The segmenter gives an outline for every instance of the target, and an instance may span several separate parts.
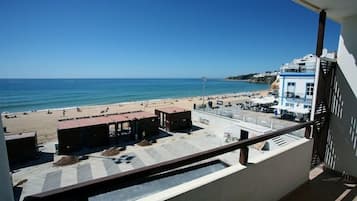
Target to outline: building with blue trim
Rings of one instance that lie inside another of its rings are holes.
[[[281,65],[279,76],[279,99],[278,97],[279,104],[275,106],[276,114],[280,114],[282,118],[283,117],[288,117],[300,121],[308,119],[312,106],[314,91],[315,75],[317,62],[317,58],[314,54],[309,54],[301,58],[294,59],[292,62]],[[335,58],[335,53],[328,53],[326,49],[324,49],[323,54],[324,57]]]

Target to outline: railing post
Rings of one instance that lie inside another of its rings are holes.
[[[248,161],[248,154],[249,150],[247,146],[240,149],[240,156],[239,160],[240,164],[245,165],[247,165]],[[240,140],[241,141],[247,139],[248,139],[248,131],[242,130],[241,129]]]
[[[305,132],[304,137],[308,139],[312,138],[311,137],[311,126],[306,126],[305,128]]]
[[[320,57],[322,54],[324,39],[325,28],[326,18],[326,12],[323,10],[321,10],[319,16],[318,33],[317,39],[316,52],[316,56]]]

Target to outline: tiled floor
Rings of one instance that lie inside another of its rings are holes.
[[[279,201],[357,201],[357,189],[356,184],[347,184],[343,177],[336,175],[329,171],[323,171],[322,166],[319,166],[310,172],[310,180]]]
[[[212,137],[199,137],[197,136],[192,138],[192,140],[180,139],[180,138],[170,142],[164,143],[158,143],[148,147],[137,147],[137,149],[128,150],[115,157],[103,157],[98,154],[94,157],[89,157],[89,159],[74,165],[59,167],[51,167],[44,171],[38,172],[36,174],[22,175],[22,177],[25,177],[29,180],[24,184],[21,197],[31,194],[46,191],[57,188],[66,186],[96,178],[102,177],[118,173],[164,161],[187,155],[211,148],[218,143],[212,143],[212,141],[220,139],[212,139]]]

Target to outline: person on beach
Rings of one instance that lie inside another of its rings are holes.
[[[65,116],[66,111],[64,109],[63,112],[63,116]]]

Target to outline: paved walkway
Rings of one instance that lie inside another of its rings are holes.
[[[221,140],[213,136],[187,136],[187,135],[177,139],[173,138],[171,142],[159,143],[153,145],[149,147],[137,147],[134,149],[129,149],[114,157],[105,157],[100,155],[100,153],[91,154],[88,160],[82,161],[76,164],[62,167],[54,167],[48,164],[43,164],[44,168],[40,168],[39,171],[33,171],[29,174],[15,175],[15,177],[26,177],[27,181],[24,185],[21,197],[32,194],[50,190],[66,186],[89,180],[106,176],[157,163],[205,150],[221,145]],[[236,160],[238,161],[237,155]]]
[[[198,125],[203,128],[195,131],[190,135],[183,133],[174,133],[173,136],[159,139],[157,143],[147,147],[133,146],[128,146],[126,150],[122,152],[118,155],[113,157],[107,157],[101,156],[100,152],[89,155],[89,159],[80,162],[76,164],[62,167],[54,167],[51,162],[36,166],[32,166],[27,168],[21,169],[13,175],[15,182],[25,179],[28,181],[23,184],[20,200],[22,200],[25,196],[67,186],[94,179],[126,171],[188,155],[205,150],[224,145],[224,139],[213,134],[213,129],[206,125]],[[271,150],[285,145],[300,138],[289,135],[285,135],[273,139],[268,142]],[[239,150],[219,156],[218,158],[229,165],[237,164],[239,160]],[[251,147],[249,153],[250,159],[263,152]]]

